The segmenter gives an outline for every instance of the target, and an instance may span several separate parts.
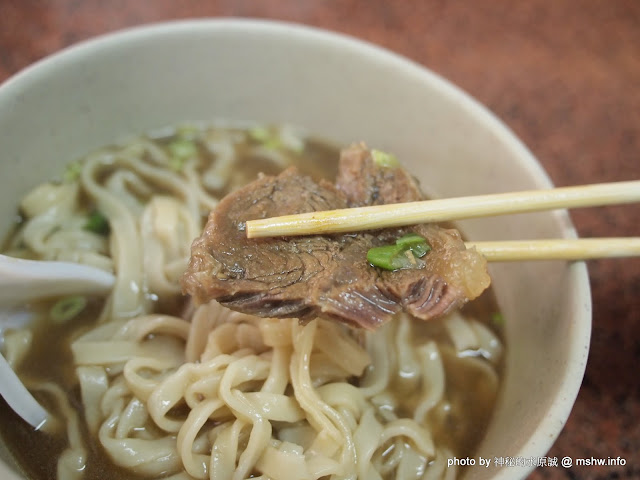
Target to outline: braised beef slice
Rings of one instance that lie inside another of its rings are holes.
[[[423,199],[422,193],[416,180],[403,168],[386,168],[379,165],[374,161],[369,150],[362,144],[356,144],[342,150],[341,155],[338,174],[336,180],[336,187],[346,195],[350,207],[387,204],[415,201]]]
[[[402,310],[425,320],[439,316],[477,296],[489,285],[484,259],[474,251],[466,250],[458,232],[431,225],[421,225],[408,229],[387,229],[364,233],[253,239],[246,238],[244,222],[252,219],[386,202],[415,200],[421,198],[417,184],[401,167],[389,168],[376,165],[364,145],[357,145],[343,151],[336,187],[325,181],[318,183],[291,168],[276,176],[264,176],[223,199],[211,214],[202,235],[194,241],[189,266],[182,280],[184,290],[201,303],[215,299],[229,308],[265,317],[295,317],[305,320],[319,316],[330,317],[355,326],[374,329]],[[371,247],[392,243],[410,230],[426,238],[432,248],[421,268],[387,271],[370,266],[365,257]]]

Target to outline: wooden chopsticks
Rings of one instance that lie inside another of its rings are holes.
[[[640,181],[629,181],[483,195],[352,208],[307,213],[246,221],[247,238],[262,237],[341,233],[446,221],[557,209],[589,207],[640,202]],[[468,246],[474,246],[491,261],[529,260],[538,259],[561,259],[576,260],[596,258],[634,256],[640,255],[640,238],[604,238],[600,239],[557,239],[526,241],[484,242],[469,242]]]
[[[503,241],[465,242],[467,248],[476,248],[489,261],[495,262],[537,260],[585,260],[603,258],[616,258],[640,256],[640,237],[628,237],[626,238],[597,238],[529,240]]]
[[[629,181],[547,189],[463,197],[351,208],[307,213],[246,221],[246,232],[248,238],[353,232],[358,231],[473,218],[567,208],[588,207],[638,202],[640,198],[640,181]]]

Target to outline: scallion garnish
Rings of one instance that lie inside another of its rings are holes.
[[[183,168],[184,167],[185,159],[181,157],[171,156],[168,161],[168,165],[170,169],[176,172],[180,172]]]
[[[410,233],[398,239],[394,244],[371,248],[367,253],[367,261],[372,265],[387,270],[396,270],[409,268],[413,268],[419,265],[416,260],[424,256],[431,248],[424,238],[414,233]]]
[[[503,314],[499,312],[496,312],[492,314],[491,319],[493,324],[499,327],[500,327],[504,326],[504,322],[505,322]]]
[[[409,247],[421,244],[425,244],[426,240],[421,236],[414,233],[409,233],[397,239],[395,243],[398,245]]]
[[[248,132],[249,137],[256,142],[263,143],[269,140],[272,135],[266,127],[260,126],[256,126],[249,129]]]
[[[63,174],[63,182],[67,183],[71,183],[76,181],[80,176],[82,170],[82,166],[80,162],[72,162],[66,165],[65,170]]]
[[[375,149],[371,149],[371,155],[373,160],[378,166],[388,168],[397,168],[400,164],[397,158],[392,154]]]
[[[410,246],[411,253],[412,252],[417,258],[421,258],[428,253],[431,249],[431,247],[425,242],[421,243],[420,243]]]
[[[110,226],[107,217],[98,210],[93,210],[89,215],[86,223],[84,227],[85,229],[94,233],[107,236],[110,232]]]
[[[248,134],[250,138],[254,141],[258,143],[263,147],[270,150],[277,150],[283,148],[283,143],[277,131],[273,131],[263,126],[256,126],[248,130]]]
[[[169,143],[168,148],[170,156],[169,161],[169,167],[175,171],[179,171],[183,168],[185,161],[197,155],[198,151],[197,146],[193,140],[180,138]]]
[[[64,323],[70,320],[80,313],[87,305],[87,299],[82,296],[72,296],[70,297],[66,297],[61,299],[55,303],[50,312],[51,319],[56,323]]]
[[[367,261],[372,265],[387,270],[395,270],[407,268],[411,266],[411,262],[404,254],[406,247],[395,245],[386,245],[369,249],[367,253]]]

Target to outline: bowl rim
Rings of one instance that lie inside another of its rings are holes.
[[[0,109],[23,89],[26,85],[39,82],[65,65],[107,49],[114,48],[119,44],[160,35],[188,35],[198,32],[234,33],[243,30],[266,34],[289,35],[348,48],[395,67],[432,85],[479,120],[513,151],[539,188],[553,188],[553,183],[544,168],[525,145],[503,121],[478,100],[449,80],[424,65],[384,47],[348,34],[310,25],[288,21],[245,17],[202,17],[146,23],[115,30],[88,38],[54,52],[30,64],[0,83]],[[533,434],[523,445],[522,450],[536,452],[542,456],[550,449],[564,427],[578,395],[586,367],[591,335],[592,319],[591,293],[586,262],[577,262],[570,267],[568,282],[574,286],[570,294],[569,303],[575,312],[572,327],[572,337],[567,339],[568,361],[558,392],[549,406],[546,418],[540,422]],[[577,237],[576,231],[567,212],[560,212],[558,216],[565,237]],[[494,478],[512,478],[513,469],[501,469]],[[525,477],[534,467],[517,470]],[[0,470],[4,465],[0,461]]]

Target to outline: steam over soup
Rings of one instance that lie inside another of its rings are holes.
[[[192,240],[202,233],[207,217],[224,196],[255,180],[260,172],[274,177],[292,166],[315,182],[337,178],[339,150],[286,127],[231,128],[188,126],[142,137],[101,150],[69,165],[59,178],[38,186],[20,200],[20,220],[3,247],[6,254],[25,258],[74,261],[116,272],[116,283],[108,298],[86,297],[44,298],[26,307],[31,319],[25,327],[6,331],[3,352],[30,390],[53,415],[42,431],[33,431],[2,403],[2,437],[28,479],[245,479],[389,479],[452,478],[458,473],[447,466],[447,458],[471,456],[489,421],[500,380],[502,345],[491,316],[497,311],[490,289],[461,309],[447,309],[440,318],[425,323],[400,308],[375,330],[357,329],[324,317],[321,311],[305,315],[305,321],[233,311],[214,300],[197,303],[182,295],[180,280],[188,265]]]

